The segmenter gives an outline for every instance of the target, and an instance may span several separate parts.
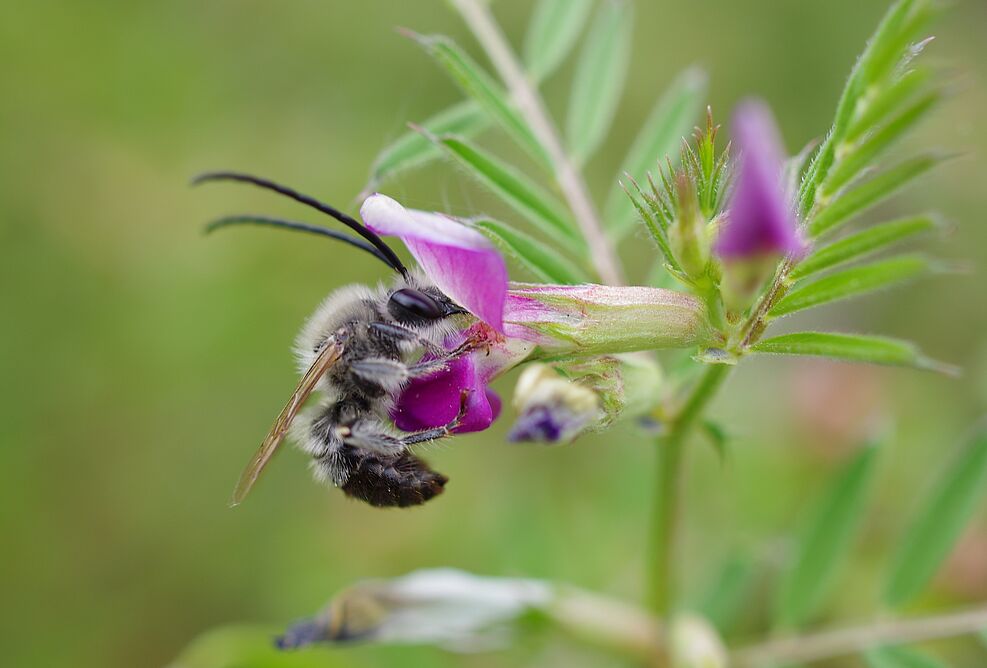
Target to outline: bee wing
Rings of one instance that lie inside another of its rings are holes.
[[[304,374],[289,400],[277,418],[262,444],[243,472],[235,489],[230,505],[235,506],[242,502],[258,478],[281,444],[293,420],[320,379],[341,357],[344,349],[344,345],[331,337]]]

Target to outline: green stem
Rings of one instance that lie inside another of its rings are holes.
[[[658,470],[651,539],[652,554],[650,591],[652,608],[659,618],[667,621],[675,607],[675,571],[674,554],[682,477],[682,464],[684,447],[694,427],[732,367],[728,365],[710,365],[691,391],[678,414],[671,423],[668,432],[658,440],[657,456]]]

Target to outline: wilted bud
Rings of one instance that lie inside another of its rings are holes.
[[[636,417],[654,408],[660,400],[661,373],[659,366],[647,357],[626,355],[618,357],[601,357],[557,363],[554,368],[544,364],[533,364],[520,377],[514,393],[514,404],[519,416],[509,435],[510,440],[555,443],[568,443],[584,433],[605,428],[619,417]]]
[[[704,305],[693,296],[674,291],[647,287],[616,287],[597,285],[564,286],[515,283],[511,285],[505,308],[505,326],[508,336],[534,343],[540,353],[549,355],[568,354],[576,355],[613,354],[655,349],[684,348],[712,343],[715,338]]]
[[[482,577],[451,569],[434,569],[415,572],[400,578],[360,583],[340,593],[319,616],[293,625],[276,642],[281,649],[292,649],[319,642],[337,643],[351,641],[390,643],[435,644],[458,650],[487,648],[507,642],[510,626],[531,609],[545,607],[553,598],[553,588],[546,583],[535,580]]]
[[[687,614],[676,617],[670,630],[670,651],[673,665],[677,668],[727,668],[727,654],[722,641],[712,626],[704,618],[694,615]]]

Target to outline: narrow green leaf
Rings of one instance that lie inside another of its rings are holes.
[[[570,153],[577,163],[582,163],[592,154],[606,136],[614,116],[624,83],[629,62],[632,27],[632,6],[624,0],[606,0],[594,18],[591,29],[581,50],[572,87],[567,118],[567,142]]]
[[[913,41],[930,16],[929,12],[930,0],[901,0],[888,10],[856,68],[860,72],[858,85],[862,91],[883,81],[904,58]]]
[[[564,206],[530,180],[525,174],[464,140],[452,137],[442,137],[435,140],[441,146],[483,184],[543,232],[579,252],[585,252],[585,243],[568,216]]]
[[[816,237],[833,230],[850,219],[889,197],[909,183],[941,162],[942,158],[938,156],[924,155],[907,160],[843,194],[810,220],[809,229],[811,236]]]
[[[804,213],[812,210],[819,187],[828,175],[836,156],[836,147],[844,141],[860,105],[861,98],[881,82],[896,64],[901,61],[910,46],[911,36],[922,24],[918,21],[909,21],[915,14],[916,6],[927,6],[930,0],[901,0],[888,10],[853,68],[839,100],[832,128],[810,165],[799,192],[799,209]]]
[[[647,172],[668,157],[676,161],[682,138],[687,136],[702,108],[702,102],[706,92],[707,77],[704,71],[696,66],[684,71],[675,79],[655,105],[624,160],[608,198],[605,209],[605,218],[614,235],[619,237],[633,229],[634,218],[631,204],[617,181],[624,179],[626,173],[639,182],[643,182]]]
[[[927,84],[931,76],[930,71],[924,67],[907,71],[893,84],[876,92],[873,97],[865,102],[847,132],[844,141],[850,142],[855,141],[868,131],[880,124],[897,109]]]
[[[637,188],[637,195],[633,194],[623,183],[620,184],[635,209],[663,255],[666,264],[677,271],[682,271],[672,251],[666,232],[650,208],[649,203],[640,201],[646,198],[636,182],[632,183]]]
[[[577,284],[590,282],[588,276],[577,266],[553,249],[540,241],[506,224],[488,219],[479,219],[471,223],[541,279],[549,283],[568,284]]]
[[[939,371],[945,373],[956,373],[952,368],[924,357],[912,343],[890,338],[865,335],[820,332],[802,332],[782,335],[762,340],[751,347],[751,351],[757,353],[811,356],[825,357],[839,360],[911,367]]]
[[[722,464],[726,462],[730,453],[730,437],[726,429],[719,422],[707,419],[702,422],[702,431],[706,436],[716,453],[720,463]]]
[[[838,570],[846,558],[853,537],[864,514],[864,506],[875,466],[878,447],[870,446],[863,449],[843,470],[830,485],[814,513],[807,521],[807,529],[800,542],[794,567],[781,582],[781,593],[775,618],[784,626],[790,628],[801,626],[815,613],[831,588]]]
[[[468,97],[475,100],[518,144],[544,165],[550,167],[552,163],[546,151],[519,113],[509,103],[507,94],[503,87],[486,72],[451,40],[443,36],[427,36],[412,34],[413,38],[428,52]]]
[[[754,585],[757,571],[754,561],[748,555],[738,552],[729,557],[724,563],[698,604],[698,611],[703,617],[711,622],[721,635],[729,633],[739,620]]]
[[[379,153],[372,167],[370,179],[363,190],[371,191],[389,178],[405,170],[420,166],[442,155],[441,150],[419,131],[409,130],[403,134]],[[420,125],[429,133],[438,135],[445,134],[453,134],[466,137],[474,135],[489,125],[489,117],[474,100],[467,100],[452,106],[432,116]]]
[[[920,652],[901,646],[889,646],[869,650],[864,655],[869,668],[946,668],[947,664]]]
[[[918,216],[882,223],[847,236],[833,243],[814,251],[797,265],[790,275],[792,279],[798,280],[819,272],[851,261],[858,260],[915,236],[933,230],[936,225],[930,216]]]
[[[564,60],[574,46],[592,8],[593,0],[540,0],[535,7],[524,44],[524,61],[528,72],[534,80],[541,81],[555,71]]]
[[[932,578],[960,535],[982,496],[987,482],[987,431],[981,425],[972,441],[941,477],[929,496],[925,498],[915,522],[907,533],[891,573],[884,596],[886,603],[893,607],[900,607],[912,600]]]
[[[915,102],[869,136],[857,146],[847,150],[847,154],[837,162],[836,166],[820,187],[822,197],[830,196],[852,180],[868,167],[897,140],[918,123],[935,105],[940,99],[941,95],[939,91],[931,91]]]
[[[930,271],[930,263],[926,258],[916,255],[902,255],[864,265],[851,267],[812,281],[798,284],[770,310],[769,316],[778,317],[839,300],[857,296],[910,280]]]

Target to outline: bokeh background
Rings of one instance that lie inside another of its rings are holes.
[[[493,430],[433,448],[429,457],[451,480],[445,495],[422,509],[382,513],[311,483],[302,454],[286,449],[242,508],[226,508],[232,484],[296,381],[289,347],[303,319],[327,292],[341,285],[385,278],[378,262],[316,238],[247,229],[203,239],[201,223],[220,214],[249,211],[307,216],[274,197],[231,185],[191,191],[187,179],[205,168],[235,168],[271,176],[352,210],[375,154],[405,128],[459,97],[445,77],[395,26],[450,34],[478,56],[473,40],[443,2],[260,2],[9,0],[0,5],[0,656],[8,666],[153,666],[167,664],[202,632],[225,626],[194,649],[216,666],[246,645],[266,664],[266,634],[315,610],[347,583],[443,564],[490,575],[524,575],[566,581],[634,600],[640,598],[652,467],[651,444],[629,425],[559,450],[505,444],[510,411]],[[883,210],[934,208],[956,224],[954,232],[936,243],[936,253],[973,269],[811,315],[815,323],[915,338],[931,355],[966,367],[960,381],[904,370],[751,359],[733,378],[712,412],[736,437],[725,464],[699,440],[691,451],[684,558],[687,596],[700,599],[720,565],[738,551],[756,556],[767,574],[786,558],[786,540],[816,489],[877,424],[889,435],[873,505],[850,565],[821,621],[871,616],[881,573],[914,503],[987,403],[985,152],[987,148],[987,3],[958,1],[938,24],[930,54],[959,81],[955,97],[909,141],[963,154]],[[587,172],[594,193],[605,195],[627,146],[661,89],[685,66],[698,62],[711,76],[710,104],[721,119],[746,94],[763,95],[773,106],[793,152],[827,129],[845,75],[886,5],[884,1],[663,0],[638,3],[632,68],[613,134]],[[612,660],[548,636],[503,653],[461,657],[429,649],[360,648],[295,655],[290,665],[369,666],[613,665]],[[386,185],[385,192],[417,207],[508,215],[450,165],[437,164]],[[987,513],[982,510],[919,610],[987,599]],[[773,597],[764,583],[751,590],[733,638],[747,639]],[[498,0],[493,9],[516,44],[521,41],[530,3]],[[570,65],[544,87],[552,110],[565,112]],[[947,647],[964,666],[987,664],[987,652],[966,640]],[[631,242],[625,250],[638,277],[646,273],[649,245]]]

